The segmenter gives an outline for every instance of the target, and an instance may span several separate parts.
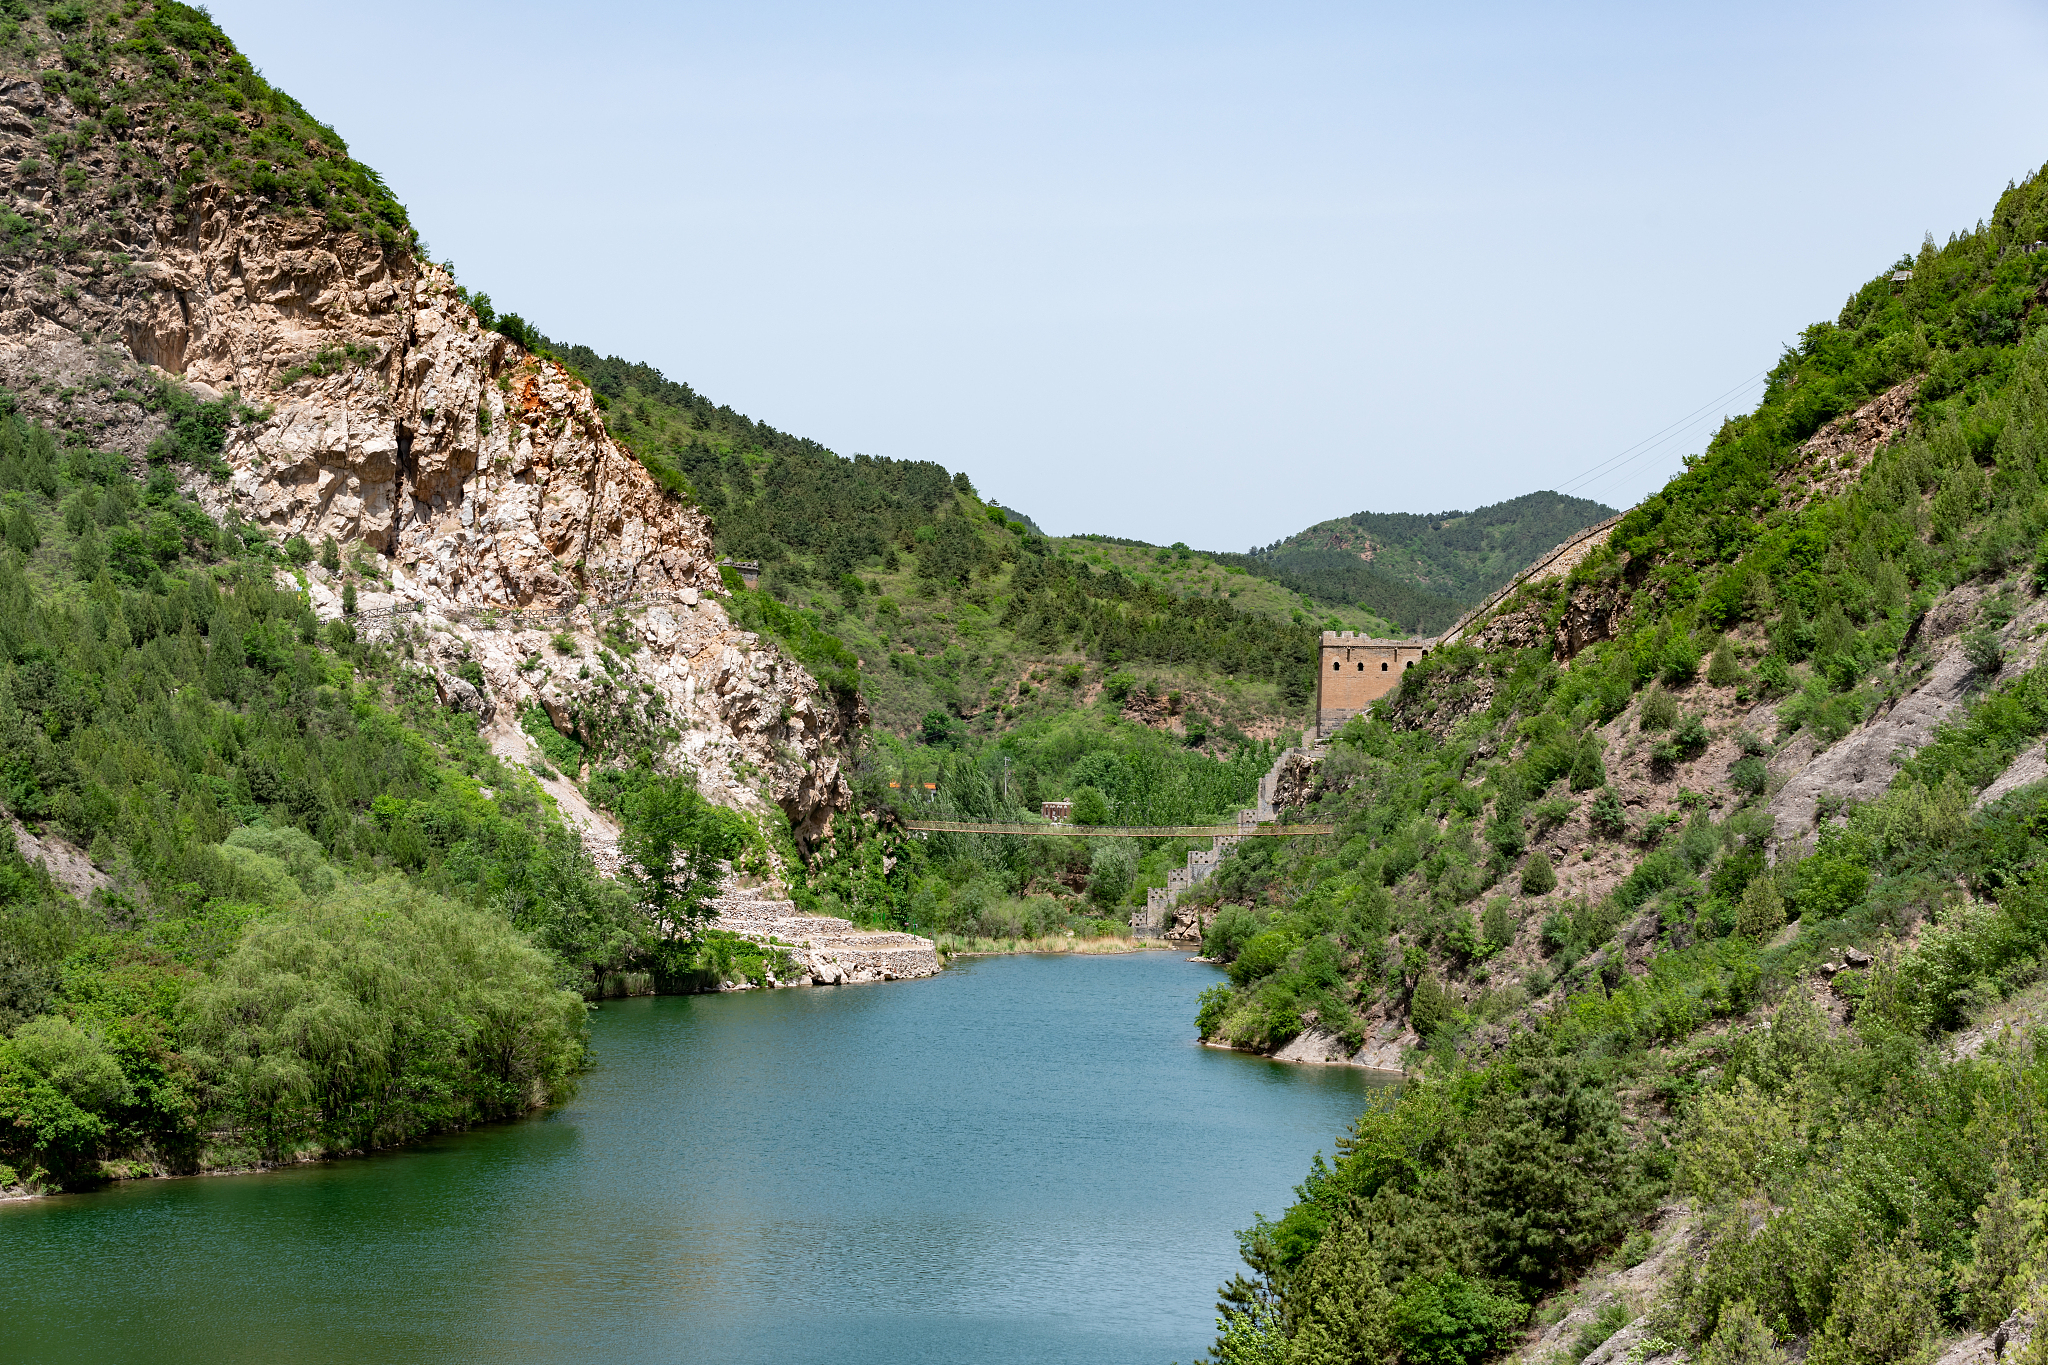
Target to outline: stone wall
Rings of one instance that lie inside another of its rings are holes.
[[[1317,696],[1317,737],[1326,736],[1399,685],[1402,672],[1427,655],[1432,642],[1418,639],[1394,640],[1363,636],[1350,632],[1323,631],[1321,638]]]

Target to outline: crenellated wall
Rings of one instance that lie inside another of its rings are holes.
[[[1369,637],[1350,632],[1324,631],[1321,636],[1317,697],[1317,737],[1325,737],[1399,685],[1402,672],[1426,656],[1433,642],[1419,639],[1392,640]]]

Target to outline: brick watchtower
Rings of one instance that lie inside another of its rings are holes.
[[[1321,636],[1317,697],[1317,738],[1327,737],[1351,718],[1367,710],[1374,701],[1394,689],[1404,671],[1427,654],[1434,642],[1426,639],[1391,640],[1368,637],[1349,632],[1324,631]]]

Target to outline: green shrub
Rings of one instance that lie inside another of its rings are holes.
[[[1488,902],[1482,921],[1484,951],[1488,956],[1498,952],[1512,944],[1517,926],[1511,901],[1505,897],[1497,897]]]
[[[1251,985],[1279,970],[1297,945],[1295,937],[1281,929],[1266,929],[1256,934],[1243,944],[1230,967],[1230,977],[1233,984],[1241,988]]]
[[[1768,767],[1762,759],[1754,756],[1746,756],[1736,760],[1730,767],[1730,783],[1734,790],[1748,795],[1759,795],[1765,791],[1768,780]]]
[[[1644,847],[1655,848],[1671,830],[1682,826],[1685,817],[1676,812],[1663,812],[1650,816],[1645,822],[1639,834]],[[1653,750],[1653,762],[1660,758],[1667,766],[1676,759],[1676,748],[1668,742],[1657,747],[1661,754]]]
[[[1453,912],[1443,934],[1442,941],[1444,951],[1460,964],[1469,962],[1479,955],[1481,939],[1470,914],[1461,910]]]
[[[1596,832],[1608,837],[1620,837],[1626,833],[1628,828],[1626,814],[1618,795],[1612,788],[1603,786],[1594,800],[1589,813],[1589,821]]]
[[[1732,641],[1724,636],[1717,642],[1708,664],[1707,681],[1714,687],[1730,687],[1744,680],[1744,674],[1740,667]]]
[[[551,640],[551,644],[556,653],[562,655],[575,654],[577,646],[574,637],[566,633],[556,633]]]
[[[1249,941],[1265,927],[1265,917],[1252,908],[1236,905],[1226,905],[1214,916],[1204,934],[1203,955],[1226,963],[1236,959]]]
[[[1976,671],[1987,676],[1998,673],[2003,665],[2003,647],[1998,634],[1995,630],[1985,627],[1973,631],[1966,635],[1963,642],[1963,652],[1966,659]]]
[[[189,996],[188,1052],[224,1107],[272,1154],[312,1144],[331,1151],[382,1147],[425,1133],[515,1114],[565,1096],[584,1055],[583,1002],[555,985],[556,967],[504,920],[394,882],[358,887],[251,924],[216,976],[193,987]]]
[[[303,536],[295,534],[286,541],[282,548],[284,556],[294,566],[303,567],[314,559],[315,551]]]
[[[1435,977],[1425,974],[1417,982],[1411,994],[1409,1003],[1410,1023],[1425,1042],[1441,1029],[1456,1022],[1460,1017],[1459,1007],[1455,997]]]
[[[1765,696],[1782,696],[1792,691],[1796,685],[1787,660],[1779,654],[1773,653],[1766,656],[1758,665],[1757,676]]]
[[[584,747],[575,739],[560,733],[544,709],[535,703],[522,708],[520,715],[521,728],[534,739],[549,763],[563,770],[573,780],[577,777],[585,760]]]
[[[1673,686],[1683,686],[1692,682],[1698,675],[1700,664],[1700,650],[1697,642],[1690,634],[1678,633],[1666,642],[1659,659],[1659,675],[1666,684]]]
[[[1632,1320],[1626,1304],[1618,1299],[1610,1299],[1579,1330],[1568,1354],[1574,1362],[1582,1362]]]
[[[1838,917],[1862,902],[1869,887],[1870,872],[1839,826],[1823,825],[1815,853],[1799,861],[1791,871],[1790,903],[1796,916],[1810,922]]]
[[[41,545],[41,534],[39,522],[24,505],[17,505],[0,520],[0,538],[4,538],[6,544],[18,552],[25,555],[32,553]]]
[[[1539,852],[1527,859],[1522,871],[1520,881],[1521,892],[1526,896],[1537,897],[1548,895],[1558,885],[1555,871],[1547,854]]]
[[[538,352],[542,346],[541,336],[537,329],[515,312],[496,316],[491,329],[528,352]]]
[[[1786,922],[1786,906],[1773,875],[1758,875],[1749,881],[1743,892],[1737,922],[1737,932],[1752,942],[1761,943],[1769,941]]]
[[[111,1133],[110,1120],[134,1099],[132,1085],[98,1021],[88,1019],[83,1025],[59,1016],[45,1015],[19,1025],[10,1041],[0,1045],[0,1117],[13,1130],[0,1139],[0,1146],[28,1169],[31,1181],[69,1188],[88,1179],[100,1146]]]
[[[1699,1365],[1785,1365],[1788,1359],[1775,1334],[1748,1300],[1741,1299],[1723,1305],[1713,1334],[1698,1356]]]
[[[1236,996],[1230,986],[1220,984],[1204,990],[1201,994],[1195,1023],[1199,1038],[1206,1040],[1216,1037]]]
[[[1678,723],[1679,709],[1676,698],[1659,686],[1654,686],[1644,691],[1638,704],[1638,728],[1645,732],[1668,730]]]
[[[1111,820],[1111,812],[1103,792],[1094,786],[1083,786],[1073,792],[1070,818],[1075,824],[1093,826],[1107,826]]]
[[[1680,758],[1687,761],[1697,757],[1704,752],[1711,742],[1711,735],[1701,714],[1692,712],[1675,730],[1670,741]]]
[[[1489,1355],[1511,1340],[1527,1316],[1527,1308],[1513,1296],[1493,1293],[1453,1273],[1433,1279],[1415,1276],[1405,1282],[1389,1316],[1393,1337],[1399,1344],[1401,1359],[1417,1365],[1467,1365]]]
[[[1135,840],[1117,839],[1094,840],[1090,858],[1089,897],[1098,904],[1112,906],[1122,903],[1133,886],[1137,864],[1137,848]]]
[[[1580,739],[1573,752],[1572,764],[1569,771],[1569,785],[1571,790],[1577,792],[1603,787],[1608,779],[1603,758],[1603,745],[1599,737],[1589,731]]]
[[[1835,1285],[1830,1309],[1823,1329],[1814,1337],[1807,1359],[1815,1365],[1882,1365],[1919,1358],[1942,1332],[1942,1306],[1950,1278],[1946,1267],[1908,1231],[1887,1247],[1867,1239],[1855,1248]]]

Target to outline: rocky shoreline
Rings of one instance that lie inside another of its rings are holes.
[[[774,987],[830,985],[916,979],[936,975],[944,966],[932,940],[905,932],[862,930],[845,919],[803,913],[789,900],[769,899],[761,888],[732,889],[708,903],[717,912],[716,927],[761,944],[779,946],[794,959],[804,974],[788,981],[769,979]]]
[[[1205,1039],[1202,1046],[1247,1053],[1290,1064],[1347,1066],[1393,1076],[1406,1076],[1403,1054],[1418,1041],[1413,1035],[1391,1038],[1369,1038],[1354,1051],[1341,1039],[1312,1025],[1283,1046],[1270,1053]]]

